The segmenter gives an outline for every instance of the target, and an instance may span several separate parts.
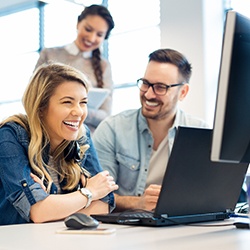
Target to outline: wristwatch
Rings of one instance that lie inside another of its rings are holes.
[[[88,206],[91,204],[92,200],[92,194],[89,189],[85,188],[82,188],[79,190],[81,194],[87,198],[87,202],[84,208],[90,207]]]

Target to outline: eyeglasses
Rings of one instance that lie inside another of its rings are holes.
[[[167,85],[162,83],[157,83],[153,84],[146,80],[146,79],[141,78],[137,80],[137,85],[142,92],[147,92],[150,87],[152,87],[153,90],[156,95],[162,96],[166,94],[168,89],[172,87],[174,87],[184,85],[183,81],[182,83],[180,83]]]

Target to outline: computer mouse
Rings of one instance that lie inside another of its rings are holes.
[[[74,229],[95,228],[99,225],[99,222],[95,219],[92,217],[82,213],[75,213],[65,218],[64,222],[67,227],[70,228]]]

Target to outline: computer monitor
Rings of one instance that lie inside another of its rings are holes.
[[[232,162],[246,162],[250,163],[250,79],[250,19],[234,11],[228,11],[226,17],[224,30],[220,69],[216,104],[215,111],[213,131],[211,153],[211,161]]]

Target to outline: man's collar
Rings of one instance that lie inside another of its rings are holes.
[[[170,130],[173,128],[177,128],[179,126],[180,120],[180,114],[181,116],[180,111],[178,108],[174,119],[174,121],[172,127],[171,126]]]
[[[141,107],[138,111],[138,118],[139,130],[141,134],[142,132],[143,134],[144,130],[149,130],[146,118],[142,115],[142,109]]]

